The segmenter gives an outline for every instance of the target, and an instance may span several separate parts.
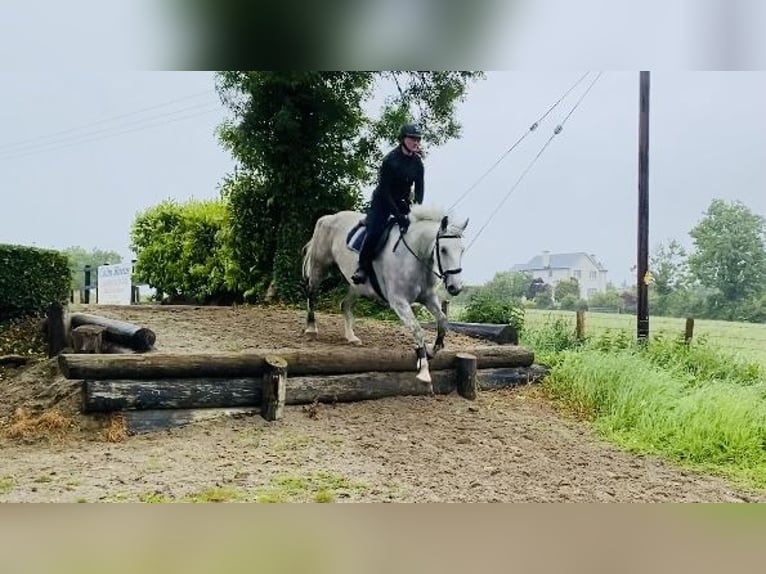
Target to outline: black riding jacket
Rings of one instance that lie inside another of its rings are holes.
[[[409,156],[405,154],[400,145],[387,154],[384,158],[379,171],[378,182],[372,196],[373,202],[383,206],[388,209],[390,213],[398,217],[410,213],[410,189],[414,182],[414,203],[422,204],[424,196],[424,167],[421,158],[416,154]]]

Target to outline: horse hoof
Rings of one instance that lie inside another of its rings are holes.
[[[318,332],[315,330],[311,330],[307,329],[303,332],[307,338],[312,340],[316,340],[318,336]]]
[[[363,345],[362,344],[362,341],[357,337],[352,338],[348,339],[348,343],[352,345],[359,346]]]

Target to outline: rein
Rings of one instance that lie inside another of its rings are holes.
[[[429,259],[433,259],[434,251],[436,254],[438,272],[433,269],[432,265],[425,261],[413,251],[404,238],[404,234],[400,231],[400,236],[393,248],[394,252],[401,241],[410,253],[425,267],[440,279],[444,280],[448,276],[454,274],[458,274],[462,272],[462,268],[444,270],[442,264],[440,254],[439,243],[441,239],[461,238],[461,235],[449,234],[451,235],[442,235],[441,232],[437,232],[436,240]]]

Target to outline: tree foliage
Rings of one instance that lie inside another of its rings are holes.
[[[71,246],[62,250],[62,253],[68,257],[70,264],[69,266],[72,278],[72,284],[71,288],[76,291],[81,291],[84,287],[84,269],[86,265],[91,266],[93,272],[91,276],[91,281],[94,285],[97,280],[96,268],[105,264],[116,264],[122,262],[122,257],[114,251],[102,250],[95,248],[89,251],[80,246]]]
[[[654,279],[653,289],[661,296],[667,296],[687,284],[689,271],[686,251],[678,241],[670,240],[667,244],[661,243],[650,258],[650,266]]]
[[[554,296],[556,301],[560,302],[568,296],[573,297],[577,300],[580,298],[580,288],[578,280],[572,276],[570,279],[557,281],[554,287]]]
[[[230,259],[226,249],[225,233],[228,225],[228,210],[221,201],[199,201],[193,200],[183,204],[168,200],[137,215],[131,229],[131,248],[138,254],[134,271],[137,280],[157,289],[161,293],[168,296],[203,303],[232,297],[226,278]]]
[[[234,117],[219,128],[219,139],[239,163],[239,169],[224,181],[221,192],[231,209],[231,254],[233,261],[231,281],[248,289],[248,300],[275,298],[293,302],[303,296],[300,274],[301,249],[310,238],[316,218],[324,214],[361,207],[361,187],[373,181],[376,165],[382,154],[381,145],[393,143],[399,123],[413,118],[421,123],[428,140],[437,145],[459,134],[459,125],[454,117],[455,106],[465,95],[468,81],[479,75],[472,72],[314,72],[226,71],[217,73],[217,90]],[[392,90],[378,118],[369,117],[364,107],[381,84]]]
[[[690,232],[695,244],[695,251],[689,258],[689,268],[692,275],[702,286],[717,290],[720,294],[722,304],[738,304],[761,293],[766,279],[766,229],[763,217],[754,213],[739,201],[731,202],[716,199],[712,202],[703,218]]]

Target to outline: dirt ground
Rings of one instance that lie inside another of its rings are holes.
[[[58,376],[53,362],[45,361],[17,370],[6,369],[0,379],[0,449],[0,502],[238,501],[455,502],[765,502],[766,493],[744,491],[715,478],[677,469],[655,458],[632,456],[598,439],[587,424],[575,421],[556,411],[537,386],[483,393],[473,403],[456,396],[406,397],[333,405],[287,406],[284,420],[270,423],[257,416],[220,419],[154,433],[124,437],[116,442],[107,441],[104,422],[77,415],[79,385]],[[303,313],[282,309],[184,307],[90,307],[86,311],[143,325],[156,331],[158,351],[184,352],[238,351],[256,348],[344,346],[340,316],[318,314],[319,340],[313,342],[302,339]],[[358,320],[356,330],[365,345],[412,349],[409,335],[400,325]],[[25,433],[20,438],[11,432],[27,415],[61,413],[44,420],[42,434]],[[447,338],[448,348],[456,349],[487,343],[452,333]]]

